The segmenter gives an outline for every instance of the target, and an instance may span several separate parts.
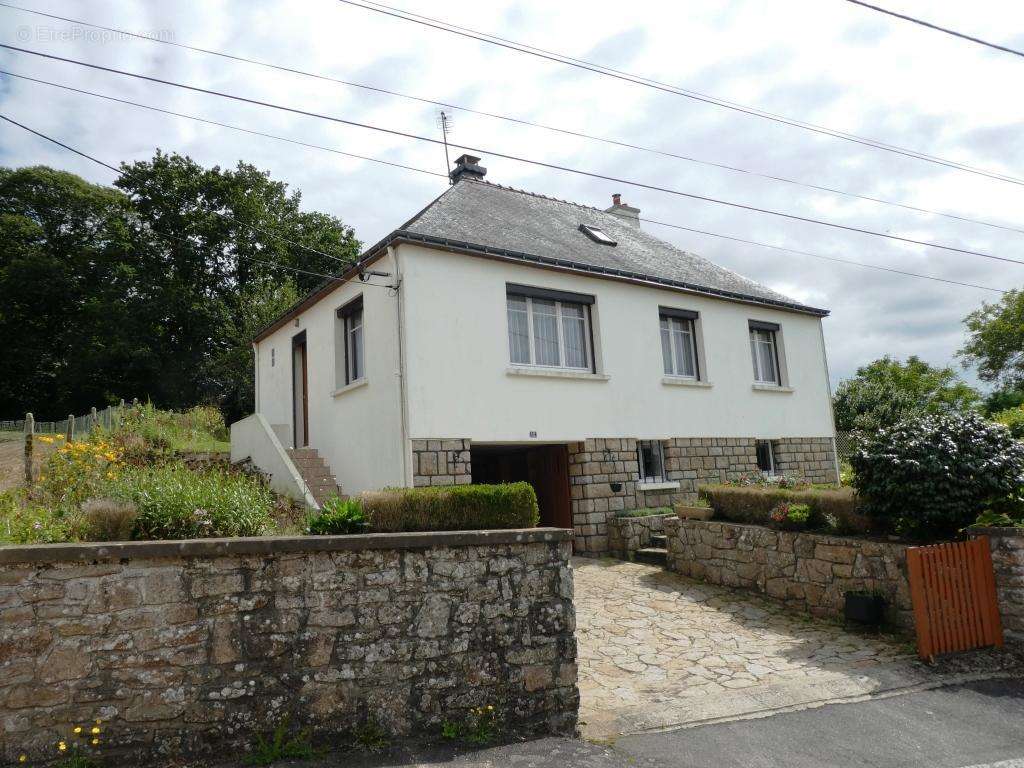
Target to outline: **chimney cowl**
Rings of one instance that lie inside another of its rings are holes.
[[[631,225],[640,228],[639,219],[640,209],[628,205],[622,202],[620,193],[614,193],[612,196],[613,205],[604,211],[622,219]]]
[[[479,164],[481,158],[467,154],[464,154],[455,160],[455,168],[448,174],[453,184],[463,179],[467,179],[482,180],[486,174],[487,169]]]

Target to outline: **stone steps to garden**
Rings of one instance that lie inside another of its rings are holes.
[[[667,536],[662,534],[652,534],[650,538],[652,547],[659,548],[667,549]]]
[[[653,546],[636,550],[634,554],[634,559],[639,562],[665,567],[667,563],[667,548],[663,547]]]
[[[342,490],[329,466],[314,448],[291,448],[286,451],[315,500],[322,506],[328,498],[335,495],[342,496]]]

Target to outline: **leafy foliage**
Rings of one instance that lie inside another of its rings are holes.
[[[851,488],[828,489],[806,488],[802,490],[734,486],[730,485],[710,485],[699,488],[700,495],[709,501],[715,512],[715,517],[735,522],[765,525],[771,522],[771,513],[781,505],[806,505],[812,511],[812,525],[827,528],[834,533],[845,534],[865,533],[870,529],[869,522],[860,510],[856,495]]]
[[[809,527],[812,517],[812,510],[809,504],[782,502],[771,511],[769,518],[773,525],[784,530],[802,530]]]
[[[320,512],[308,520],[308,532],[313,535],[340,535],[364,533],[369,527],[359,499],[351,499],[343,500],[337,496],[333,496],[324,503]]]
[[[996,422],[1006,426],[1014,438],[1020,440],[1024,440],[1024,406],[1019,406],[994,413],[991,418]]]
[[[988,421],[978,414],[946,414],[938,416],[917,416],[865,438],[851,459],[857,489],[870,516],[891,531],[917,539],[935,539],[949,537],[974,521],[986,505],[1015,493],[1024,485],[1024,444],[1014,440],[1006,428]]]
[[[248,765],[256,765],[260,766],[269,765],[283,760],[302,759],[307,759],[315,757],[316,753],[309,740],[309,735],[307,731],[303,731],[293,734],[289,733],[289,719],[284,719],[275,726],[272,733],[267,735],[259,734],[249,752],[244,758],[244,762]]]
[[[180,409],[199,402],[218,404],[231,419],[252,409],[250,332],[323,278],[274,267],[273,263],[327,275],[358,256],[359,244],[352,231],[334,216],[300,210],[301,195],[252,166],[240,162],[234,169],[203,168],[187,157],[158,152],[151,160],[124,166],[116,189],[92,184],[74,175],[43,167],[0,170],[0,346],[5,352],[5,370],[0,379],[0,413],[34,412],[40,418],[56,419],[123,398],[149,398],[159,406]],[[59,298],[60,312],[45,311]]]
[[[535,527],[540,519],[535,491],[529,483],[517,482],[508,484],[398,489],[362,494],[362,508],[373,530],[384,532],[501,529]]]
[[[971,410],[980,403],[980,395],[976,390],[960,380],[953,368],[932,366],[915,356],[910,356],[905,363],[886,356],[858,369],[855,377],[841,383],[835,392],[834,407],[837,429],[844,431],[860,430],[870,432],[893,425],[914,414],[956,412]]]
[[[1008,290],[996,304],[983,303],[982,307],[969,315],[964,320],[968,333],[968,339],[958,353],[964,363],[976,365],[981,380],[992,382],[1001,382],[1008,386],[1024,387],[1024,290]]]
[[[107,483],[103,490],[105,496],[133,503],[138,509],[133,538],[142,539],[173,539],[242,536],[258,536],[264,534],[272,525],[273,497],[267,488],[254,478],[241,474],[234,474],[219,470],[194,471],[182,464],[173,462],[161,465],[126,468],[117,478]]]

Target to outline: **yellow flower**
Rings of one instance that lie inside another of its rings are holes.
[[[91,733],[95,735],[100,733],[100,728],[95,726],[91,728]]]
[[[67,746],[66,742],[62,741],[58,743],[58,751],[62,752],[66,751],[67,747]]]
[[[17,760],[21,763],[25,763],[27,760],[27,755],[23,754],[21,754]]]
[[[76,734],[80,734],[83,730],[81,726],[76,726],[72,731]]]
[[[99,740],[98,738],[94,738],[90,741],[93,746],[97,746],[99,744]]]
[[[101,719],[96,719],[95,722],[98,726],[99,725],[102,723]]]

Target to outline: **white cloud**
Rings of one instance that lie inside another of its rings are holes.
[[[1020,77],[1019,59],[844,3],[701,0],[671,5],[651,0],[612,4],[567,0],[556,7],[544,2],[402,2],[405,8],[649,76],[654,79],[959,161],[1024,177],[1021,102],[1011,94]],[[174,40],[423,96],[938,210],[1018,225],[1024,188],[840,141],[511,52],[326,0],[299,5],[281,0],[179,4],[78,0],[54,12],[140,32],[170,31]],[[305,206],[340,215],[367,244],[380,238],[444,189],[443,180],[110,103],[22,81],[0,78],[1,111],[111,162],[149,158],[157,147],[189,154],[204,165],[251,162],[302,191]],[[886,353],[949,364],[962,340],[962,317],[995,294],[867,270],[652,226],[658,235],[794,297],[833,310],[825,325],[834,380],[849,375],[857,366]],[[885,206],[456,112],[456,142],[897,234],[1021,259],[1024,235]],[[3,42],[435,137],[435,110],[427,105],[141,41],[83,39],[72,26],[1,8]],[[896,243],[485,157],[489,180],[600,206],[617,191],[651,218],[870,263],[1004,288],[1021,284],[1024,266]],[[444,169],[443,150],[437,146],[237,103],[4,51],[2,68],[284,136],[438,171]],[[889,7],[998,41],[1024,26],[1024,6],[999,2],[891,2]],[[0,165],[50,164],[108,183],[111,174],[13,128],[0,126]],[[56,10],[50,2],[23,0],[40,11]]]

